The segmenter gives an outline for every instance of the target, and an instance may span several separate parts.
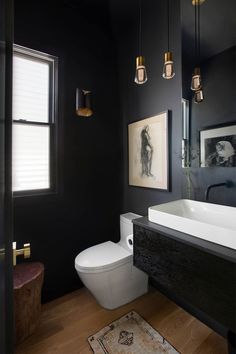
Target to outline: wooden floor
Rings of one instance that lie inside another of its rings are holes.
[[[181,354],[227,354],[227,348],[226,341],[210,329],[155,290],[151,290],[148,294],[143,296],[129,304],[115,310],[109,311],[100,307],[86,288],[84,288],[44,305],[40,324],[38,330],[22,344],[17,347],[16,354],[92,354],[87,341],[88,336],[95,333],[106,325],[130,311],[134,309],[168,340]]]

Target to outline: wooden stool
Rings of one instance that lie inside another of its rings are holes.
[[[41,310],[41,291],[43,282],[44,274],[44,265],[40,263],[23,263],[15,266],[14,269],[14,296],[15,318],[15,340],[17,344],[21,342],[27,337],[33,333],[38,324],[40,316]]]

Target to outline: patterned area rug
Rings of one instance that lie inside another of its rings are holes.
[[[95,354],[181,354],[173,347],[136,312],[132,311],[104,328],[95,334],[89,337],[88,341],[92,349]]]

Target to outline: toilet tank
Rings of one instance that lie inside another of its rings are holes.
[[[142,216],[130,212],[125,214],[120,215],[120,232],[121,240],[126,240],[126,237],[131,234],[133,234],[133,225],[132,220],[142,217]]]

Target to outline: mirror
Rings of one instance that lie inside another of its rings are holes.
[[[191,0],[181,0],[182,57],[182,95],[184,102],[188,102],[189,108],[189,114],[187,118],[183,110],[183,137],[184,135],[184,125],[189,127],[187,142],[183,140],[183,146],[185,143],[185,152],[183,159],[182,167],[191,167],[193,190],[192,198],[203,200],[203,190],[206,185],[219,180],[236,180],[236,15],[236,0],[201,0],[201,5],[194,6]],[[202,91],[203,97],[198,97],[201,103],[194,103],[195,92],[190,89],[194,67],[199,67],[202,81]],[[217,202],[231,205],[236,203],[227,197]],[[198,45],[200,41],[199,61],[198,58]],[[200,36],[197,35],[200,28]]]

